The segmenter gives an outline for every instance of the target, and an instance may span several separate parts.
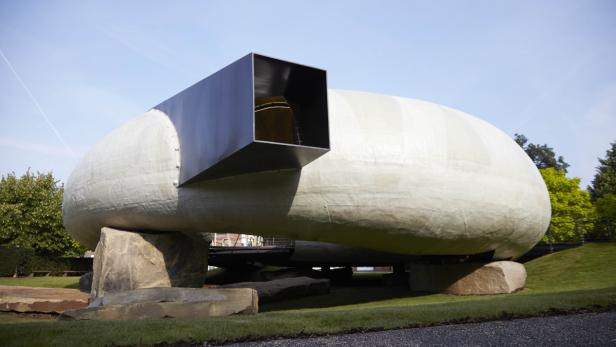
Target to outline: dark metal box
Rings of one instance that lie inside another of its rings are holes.
[[[181,161],[180,172],[180,185],[198,181],[261,171],[300,168],[329,151],[329,138],[326,71],[251,53],[163,102],[154,108],[166,113],[175,125],[179,137]]]

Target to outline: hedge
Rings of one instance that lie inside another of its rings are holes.
[[[34,252],[32,249],[24,248],[10,248],[0,247],[0,276],[12,276],[15,274],[22,276],[30,274],[32,270],[32,263],[34,256]]]
[[[16,274],[19,276],[26,276],[32,273],[32,271],[48,271],[53,275],[61,275],[65,271],[92,271],[92,258],[49,258],[36,256],[33,250],[26,248],[14,248],[0,247],[0,277],[12,276]]]
[[[65,271],[92,271],[92,258],[49,258],[37,256],[34,256],[32,263],[32,271],[50,271],[52,275],[61,275]]]

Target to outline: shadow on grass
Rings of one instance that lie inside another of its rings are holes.
[[[66,285],[62,288],[78,289],[79,289],[79,283],[74,283]]]
[[[351,281],[344,283],[333,283],[329,294],[285,300],[286,301],[269,303],[260,305],[260,312],[282,311],[287,310],[314,308],[325,308],[335,306],[340,306],[367,303],[371,302],[391,299],[408,298],[430,295],[432,293],[410,292],[408,286],[404,285],[395,285],[387,286],[382,283],[382,274],[356,274]]]
[[[407,298],[430,295],[429,293],[410,292],[407,285],[384,285],[383,280],[384,273],[355,273],[350,281],[332,281],[332,286],[329,294],[284,300],[280,302],[264,303],[259,305],[259,312],[283,311],[297,309],[320,308],[367,303],[377,301],[392,299]],[[206,284],[220,284],[236,282],[258,280],[259,272],[280,270],[284,268],[269,267],[261,270],[241,269],[226,270],[222,269],[216,269],[208,272]]]

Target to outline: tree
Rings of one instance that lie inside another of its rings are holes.
[[[599,238],[613,238],[616,224],[616,142],[613,142],[610,149],[606,150],[606,155],[604,159],[599,158],[599,164],[595,175],[591,184],[588,188],[592,199],[595,203],[598,217],[598,222],[593,236]]]
[[[13,173],[3,176],[0,181],[0,246],[11,247],[32,248],[38,256],[75,256],[83,253],[85,249],[69,236],[63,226],[61,206],[63,197],[63,186],[58,184],[51,173],[44,174],[38,173],[33,175],[29,170],[19,178]]]
[[[550,225],[550,234],[544,237],[544,241],[548,241],[548,237],[551,237],[553,242],[559,242],[576,241],[581,236],[592,231],[595,212],[588,192],[579,188],[580,178],[567,178],[564,171],[553,168],[546,168],[540,170],[542,176],[548,189],[552,210],[552,217]]]
[[[606,194],[616,194],[616,142],[611,143],[611,148],[606,151],[606,156],[604,159],[598,158],[600,164],[596,169],[596,173],[592,181],[592,185],[588,187],[589,191],[594,202]]]
[[[597,213],[599,216],[612,223],[616,223],[616,194],[608,193],[601,197],[596,200],[596,205]]]
[[[556,157],[555,153],[552,147],[547,146],[547,144],[540,145],[531,143],[528,143],[528,139],[524,135],[515,133],[514,136],[514,141],[520,145],[538,168],[538,169],[553,168],[566,173],[567,169],[570,165],[563,160],[565,159],[561,156]]]

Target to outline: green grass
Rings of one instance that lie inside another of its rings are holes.
[[[601,243],[603,244],[591,243],[580,247],[559,252],[536,259],[525,264],[528,274],[527,289],[531,291],[556,291],[616,287],[616,244]]]
[[[0,315],[1,319],[1,324],[24,323],[30,322],[53,321],[57,320],[57,317],[53,315],[41,314],[32,314],[10,313],[4,313],[4,312]]]
[[[5,321],[5,315],[0,315],[0,346],[54,345],[61,346],[83,345],[98,346],[109,344],[148,344],[178,341],[206,341],[221,342],[242,339],[255,339],[276,336],[289,336],[321,334],[420,326],[466,321],[485,320],[516,316],[530,316],[584,309],[598,310],[616,307],[616,271],[613,267],[616,261],[616,244],[588,244],[582,247],[561,252],[534,260],[526,264],[528,275],[527,288],[520,292],[506,295],[476,296],[460,296],[411,293],[401,287],[386,287],[378,285],[378,277],[362,275],[358,277],[353,286],[334,287],[328,295],[291,300],[262,306],[260,314],[253,316],[238,316],[193,320],[184,319],[116,322],[90,321],[52,321],[20,322],[14,319]]]
[[[79,289],[79,277],[58,277],[50,276],[48,277],[22,277],[18,278],[6,277],[0,277],[0,285],[24,286],[33,287],[63,288],[68,288]]]

